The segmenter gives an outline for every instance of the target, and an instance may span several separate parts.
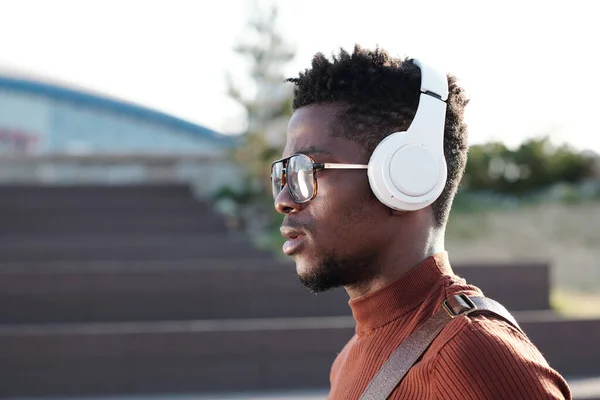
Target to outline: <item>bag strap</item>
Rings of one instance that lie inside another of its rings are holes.
[[[359,400],[386,400],[416,361],[417,361],[443,329],[452,319],[463,315],[490,314],[506,321],[522,332],[521,328],[513,317],[500,303],[485,297],[470,297],[464,294],[459,294],[450,297],[444,301],[440,309],[401,343],[388,359],[367,387]]]

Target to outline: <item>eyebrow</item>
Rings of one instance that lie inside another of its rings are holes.
[[[297,153],[308,154],[306,155],[313,154],[332,155],[332,153],[328,151],[311,146],[297,151],[295,152]]]

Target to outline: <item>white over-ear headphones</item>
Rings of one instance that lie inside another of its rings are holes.
[[[446,75],[427,66],[417,60],[412,60],[421,70],[420,100],[416,114],[407,131],[392,133],[379,143],[371,156],[368,166],[368,175],[371,188],[378,199],[384,204],[393,209],[411,211],[422,209],[434,202],[443,191],[447,178],[447,167],[443,149],[446,104],[448,93],[448,85]]]

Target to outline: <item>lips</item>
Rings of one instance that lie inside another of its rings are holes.
[[[283,244],[282,249],[283,253],[287,255],[292,255],[300,251],[306,242],[306,235],[304,231],[294,228],[287,226],[282,226],[280,229],[282,236],[288,240]]]

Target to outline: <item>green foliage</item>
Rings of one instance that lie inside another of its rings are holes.
[[[504,144],[495,142],[471,147],[463,182],[463,187],[468,190],[475,191],[490,191],[495,193],[522,196],[546,189],[558,183],[577,183],[591,176],[593,172],[594,158],[576,151],[566,145],[556,147],[551,144],[548,137],[537,139],[530,139],[524,142],[515,150],[508,149]]]

